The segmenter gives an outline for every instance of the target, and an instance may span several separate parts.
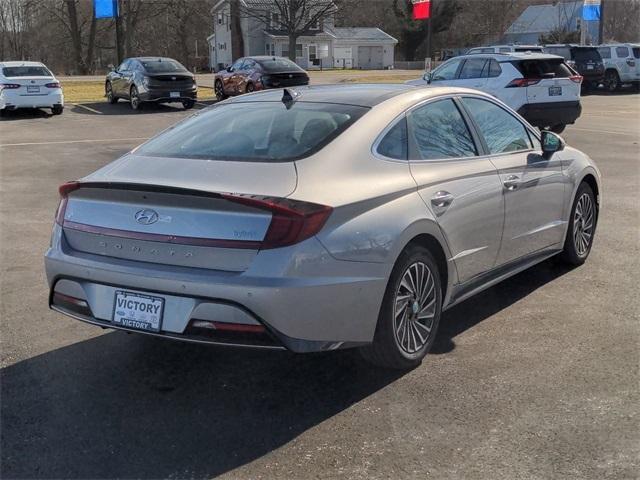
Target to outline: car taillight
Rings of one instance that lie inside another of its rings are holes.
[[[506,87],[507,88],[513,88],[526,87],[534,85],[540,82],[542,80],[539,78],[519,78],[511,81]]]
[[[45,87],[50,88],[61,88],[60,83],[58,82],[51,82],[46,84],[45,83]]]
[[[58,190],[60,195],[60,202],[56,213],[55,220],[61,227],[64,223],[64,219],[67,203],[69,193],[80,188],[80,183],[75,181],[71,181],[61,185]]]
[[[7,89],[16,89],[20,88],[20,84],[4,83],[5,84],[0,84],[0,90]]]
[[[627,62],[628,66],[634,67],[636,64],[635,60],[633,59],[626,59],[626,64]]]
[[[296,244],[313,236],[321,230],[329,217],[333,209],[327,206],[306,202],[281,198],[222,194],[221,197],[229,201],[271,212],[272,216],[270,225],[261,244],[261,249],[272,249]]]
[[[579,84],[583,81],[583,77],[580,75],[573,75],[569,77],[570,80],[574,82]]]

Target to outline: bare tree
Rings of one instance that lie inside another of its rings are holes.
[[[298,38],[311,33],[315,26],[323,23],[325,19],[335,14],[338,8],[337,4],[339,0],[244,0],[243,4],[239,3],[237,7],[240,15],[250,17],[258,20],[264,24],[267,30],[273,29],[288,37],[289,41],[289,58],[295,62],[296,56],[296,50],[295,46]]]

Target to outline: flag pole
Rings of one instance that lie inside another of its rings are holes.
[[[427,46],[427,56],[429,59],[429,63],[431,66],[432,52],[432,29],[433,31],[432,19],[434,11],[434,4],[435,0],[431,0],[430,8],[430,12],[428,20]]]

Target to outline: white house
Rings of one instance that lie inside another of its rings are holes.
[[[330,16],[321,20],[306,35],[298,37],[296,45],[296,62],[304,69],[337,68],[385,69],[394,67],[394,50],[397,40],[378,28],[353,28],[335,27],[334,17]],[[240,26],[243,38],[244,50],[243,56],[264,55],[289,56],[289,41],[287,33],[280,28],[277,10],[269,0],[241,0],[244,9],[252,8],[265,11],[263,19],[243,15],[240,20]],[[209,45],[210,68],[217,71],[233,63],[232,53],[231,10],[229,0],[221,0],[211,9],[214,16],[214,33],[207,38]]]

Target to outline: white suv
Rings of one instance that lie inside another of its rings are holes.
[[[477,89],[491,94],[504,102],[526,119],[529,123],[542,129],[548,129],[558,133],[563,131],[567,124],[573,124],[581,114],[580,91],[582,77],[566,64],[563,58],[555,55],[528,52],[523,54],[515,52],[507,54],[475,54],[459,56],[445,62],[430,73],[426,73],[421,79],[406,82],[414,85],[455,86]]]
[[[604,85],[606,89],[612,92],[619,89],[624,83],[633,83],[636,88],[640,89],[640,44],[608,44],[599,46],[598,50],[603,60],[605,69],[605,74]]]
[[[20,108],[50,108],[54,115],[62,114],[64,106],[64,99],[62,89],[59,82],[45,65],[39,62],[17,61],[0,62],[0,115],[7,110],[14,110]]]

